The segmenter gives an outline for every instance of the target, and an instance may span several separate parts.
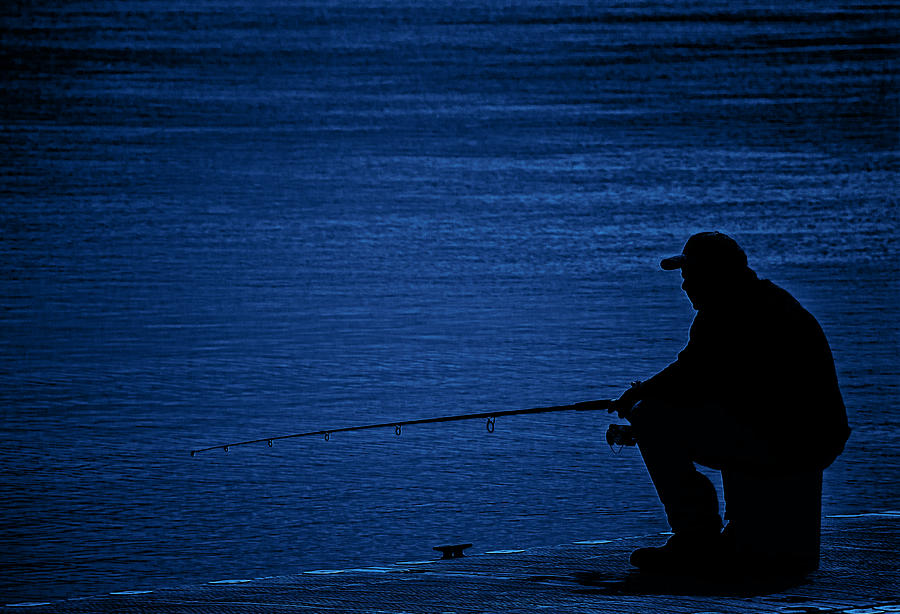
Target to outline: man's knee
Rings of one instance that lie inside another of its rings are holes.
[[[679,420],[678,419],[680,412],[670,404],[655,400],[641,400],[633,407],[628,418],[634,428],[635,435],[639,438],[643,436],[656,436],[660,434],[670,433],[678,429]]]
[[[635,405],[629,418],[632,424],[634,435],[639,445],[644,449],[651,447],[655,449],[676,450],[688,457],[693,461],[720,470],[722,462],[721,436],[697,408],[688,408],[657,400],[645,400]]]

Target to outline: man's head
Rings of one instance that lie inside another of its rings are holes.
[[[687,294],[695,309],[708,308],[720,304],[734,293],[736,287],[749,277],[755,277],[747,265],[747,256],[734,239],[720,232],[703,232],[691,236],[684,247],[681,254],[662,260],[660,266],[665,270],[681,269],[684,282],[681,286]]]

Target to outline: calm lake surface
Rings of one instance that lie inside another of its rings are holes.
[[[718,229],[738,238],[758,273],[790,290],[819,319],[831,343],[854,434],[845,453],[825,474],[824,514],[899,510],[898,460],[900,272],[898,242],[898,7],[864,2],[608,2],[275,2],[200,1],[185,5],[150,1],[15,3],[2,9],[3,76],[0,178],[0,566],[0,604],[432,558],[435,544],[472,541],[474,552],[651,533],[668,527],[636,450],[609,451],[604,412],[499,418],[493,435],[478,421],[359,432],[189,455],[191,448],[323,428],[608,398],[667,365],[686,342],[692,312],[675,275],[658,270],[659,258],[679,252],[691,232]]]

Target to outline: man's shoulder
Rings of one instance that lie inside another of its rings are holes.
[[[780,304],[785,306],[798,307],[803,309],[798,300],[786,290],[768,279],[761,279],[756,282],[756,291],[758,295],[763,301],[774,304]]]
[[[800,321],[813,325],[818,328],[818,323],[813,315],[789,292],[768,279],[762,279],[757,282],[757,294],[763,309],[773,315],[777,314],[786,319],[795,321]]]

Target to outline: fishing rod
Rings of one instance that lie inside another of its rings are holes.
[[[269,437],[218,445],[190,451],[192,457],[198,453],[220,449],[228,452],[232,447],[265,442],[272,448],[274,441],[292,438],[311,436],[323,436],[327,442],[331,435],[336,433],[381,428],[394,427],[396,435],[400,435],[404,426],[475,419],[487,419],[486,428],[489,433],[494,432],[495,418],[505,416],[545,413],[564,411],[576,411],[611,410],[614,402],[610,400],[594,400],[565,405],[513,410],[486,412],[382,423],[314,431]]]

